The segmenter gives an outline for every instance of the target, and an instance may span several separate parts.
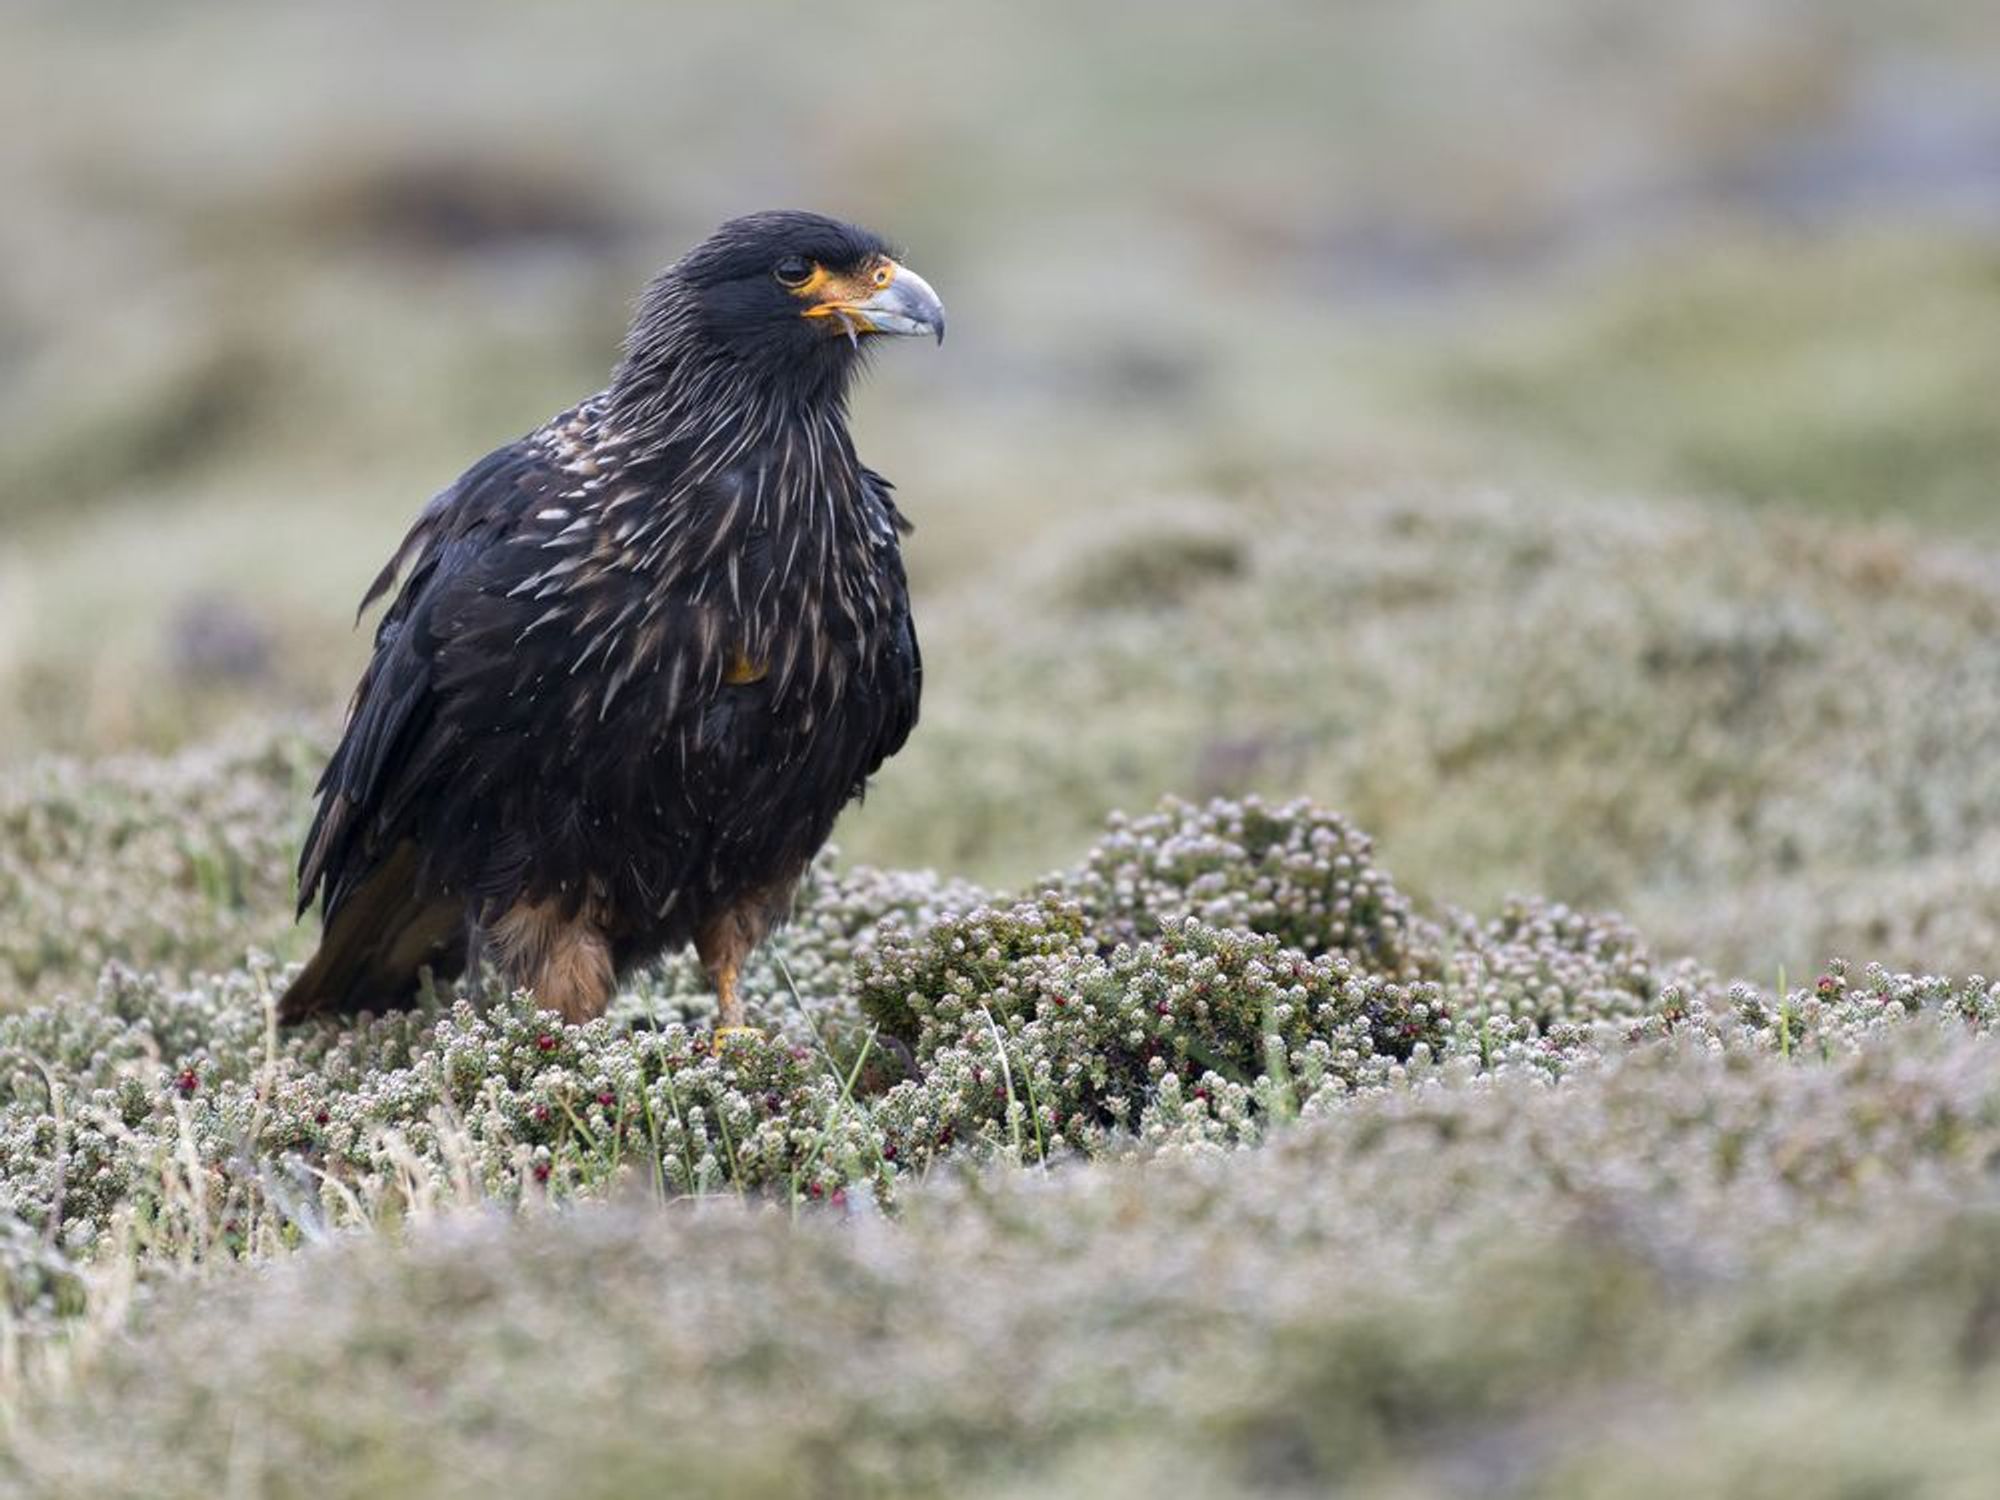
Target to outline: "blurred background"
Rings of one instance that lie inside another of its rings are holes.
[[[854,414],[862,454],[899,484],[928,667],[926,723],[839,835],[849,855],[1017,885],[1076,854],[1109,810],[1176,794],[1305,792],[1354,814],[1418,895],[1489,909],[1517,888],[1628,910],[1659,941],[1762,976],[1827,955],[1992,968],[2000,914],[2000,210],[2000,8],[1970,0],[1764,0],[1066,4],[865,10],[823,5],[14,2],[0,18],[0,752],[18,833],[53,779],[114,800],[147,755],[195,787],[246,746],[279,744],[280,847],[303,825],[308,783],[367,648],[352,606],[422,500],[475,458],[600,385],[643,280],[729,214],[801,206],[865,222],[898,242],[952,309],[947,345],[886,351]],[[291,952],[279,864],[239,892],[257,940]]]

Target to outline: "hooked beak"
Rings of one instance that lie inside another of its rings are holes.
[[[939,297],[921,275],[893,261],[882,262],[874,285],[867,295],[853,300],[828,300],[809,310],[808,316],[836,316],[850,339],[860,333],[905,336],[932,334],[941,345],[945,330],[945,312]],[[889,274],[886,282],[879,281],[882,272]]]

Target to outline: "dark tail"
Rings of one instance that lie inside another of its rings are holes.
[[[455,977],[464,966],[466,937],[464,904],[452,897],[419,898],[417,887],[418,860],[413,844],[399,846],[344,898],[324,932],[318,950],[279,1001],[278,1017],[286,1025],[321,1015],[407,1007],[418,995],[422,970],[428,967],[439,980]]]

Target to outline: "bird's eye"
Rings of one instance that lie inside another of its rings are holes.
[[[788,255],[778,262],[774,274],[779,282],[787,287],[796,288],[803,285],[811,276],[812,266],[806,258],[796,255]]]

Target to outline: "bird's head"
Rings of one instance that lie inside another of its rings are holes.
[[[865,230],[817,214],[777,210],[731,220],[659,276],[647,290],[627,339],[620,384],[673,378],[674,367],[722,361],[773,392],[838,395],[865,345],[882,337],[934,335],[941,343],[945,325],[944,308],[928,282],[893,258],[884,240]]]

